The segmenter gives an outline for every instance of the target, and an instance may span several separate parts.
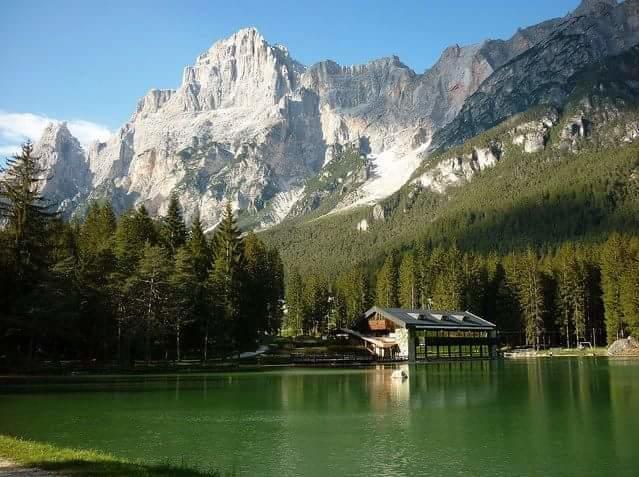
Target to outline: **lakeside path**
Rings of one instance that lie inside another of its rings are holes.
[[[62,475],[33,468],[23,467],[13,462],[0,458],[0,477],[60,477]]]

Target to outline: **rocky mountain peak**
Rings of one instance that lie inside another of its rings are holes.
[[[270,45],[255,28],[243,28],[228,38],[217,42],[197,59],[194,65],[185,68],[181,90],[189,97],[188,103],[191,109],[217,109],[238,106],[255,107],[256,102],[272,105],[277,103],[283,96],[296,90],[300,75],[305,69],[302,65],[291,58],[286,48]]]
[[[285,46],[269,44],[256,28],[245,28],[215,43],[185,69],[182,83],[176,90],[152,89],[140,100],[130,122],[123,125],[108,141],[82,148],[63,123],[49,126],[39,145],[56,178],[47,185],[54,201],[77,197],[68,210],[79,210],[83,202],[108,196],[118,212],[143,202],[152,214],[163,214],[171,192],[177,191],[187,220],[198,212],[206,227],[216,223],[227,199],[243,211],[244,227],[273,225],[301,208],[294,203],[314,203],[314,193],[327,192],[326,202],[336,209],[378,201],[398,190],[433,149],[454,144],[538,103],[562,104],[573,84],[568,80],[583,67],[631,47],[639,41],[639,0],[627,0],[619,7],[614,0],[586,0],[573,14],[519,30],[511,39],[487,41],[470,46],[454,45],[445,50],[435,66],[418,75],[395,55],[345,67],[329,59],[307,68],[293,59]],[[349,168],[333,191],[309,187],[308,183],[334,184],[321,175],[336,167]],[[362,156],[345,165],[340,155],[350,144],[358,144]]]
[[[49,144],[53,146],[67,140],[78,142],[76,138],[71,133],[66,122],[64,121],[53,121],[48,123],[43,132],[39,142]]]
[[[608,12],[618,4],[617,0],[582,0],[581,4],[574,10],[573,15],[576,16],[596,14],[602,14]]]

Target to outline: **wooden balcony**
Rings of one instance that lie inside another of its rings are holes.
[[[388,328],[387,320],[381,319],[383,320],[369,320],[368,323],[369,327],[371,331],[383,331],[390,330],[389,326]]]

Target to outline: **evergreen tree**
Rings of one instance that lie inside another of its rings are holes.
[[[390,254],[386,258],[382,266],[377,275],[376,290],[376,295],[377,305],[388,308],[398,307],[398,295],[397,291],[398,277],[394,254]]]
[[[212,259],[210,247],[203,230],[200,219],[199,214],[197,214],[192,223],[188,239],[186,245],[192,255],[195,265],[198,277],[202,281],[204,281],[208,275],[212,266]]]
[[[300,336],[304,331],[304,307],[303,290],[304,288],[302,278],[297,269],[293,269],[289,274],[286,283],[285,295],[286,313],[286,327],[289,333],[294,336]]]
[[[462,265],[462,255],[456,245],[446,250],[442,248],[438,248],[434,249],[429,262],[429,278],[428,280],[431,285],[430,302],[435,309],[448,310],[458,310],[463,307],[465,277]]]
[[[48,171],[40,165],[39,159],[33,155],[33,145],[27,141],[22,147],[21,153],[8,160],[5,168],[0,168],[0,219],[6,222],[5,232],[8,236],[9,256],[14,269],[16,285],[27,286],[36,282],[48,265],[48,225],[55,214],[51,212],[51,206],[40,193],[41,184],[47,177]]]
[[[330,297],[327,282],[318,274],[312,274],[304,280],[303,297],[303,327],[305,333],[317,336],[326,332],[328,327],[328,316],[330,312]]]
[[[370,283],[364,269],[360,267],[356,267],[339,275],[335,282],[335,294],[339,301],[338,306],[336,306],[337,319],[341,324],[342,327],[350,327],[371,305],[371,300]]]
[[[526,344],[538,348],[540,344],[540,337],[544,329],[544,323],[543,319],[544,309],[544,300],[541,274],[539,268],[539,258],[533,250],[529,247],[522,257],[515,258],[511,266],[514,266],[513,275],[519,303],[523,316],[526,341]]]
[[[621,292],[619,276],[626,269],[627,263],[622,237],[617,233],[613,233],[603,245],[601,253],[601,281],[603,293],[603,301],[605,309],[605,321],[608,343],[610,344],[616,339],[625,335],[625,322],[623,310],[621,303]]]
[[[235,349],[241,349],[250,344],[254,337],[254,329],[250,326],[249,319],[243,312],[241,307],[243,271],[243,257],[244,251],[243,242],[229,201],[228,202],[221,222],[215,232],[213,239],[213,246],[214,266],[210,276],[211,289],[215,290],[217,307],[221,315],[221,322],[224,323]]]
[[[170,286],[169,281],[171,270],[171,264],[163,249],[156,245],[152,245],[147,242],[143,249],[139,263],[135,272],[128,280],[132,296],[137,305],[137,312],[141,319],[136,325],[141,332],[144,340],[145,359],[148,364],[151,359],[151,350],[152,339],[164,331],[170,313]]]
[[[7,296],[5,307],[0,312],[2,328],[15,328],[14,334],[28,338],[28,360],[30,364],[38,336],[44,331],[42,325],[50,306],[49,298],[42,288],[49,277],[49,268],[51,264],[50,243],[51,224],[55,214],[50,211],[51,205],[41,196],[40,191],[42,182],[47,176],[48,171],[41,166],[38,158],[33,155],[33,147],[31,143],[27,143],[22,146],[21,153],[8,160],[6,168],[0,168],[0,224],[4,225],[4,246],[3,274],[10,278],[7,287],[2,289],[2,294]]]
[[[149,216],[145,207],[142,205],[136,210],[131,210],[125,213],[121,216],[115,233],[114,250],[121,271],[126,274],[130,275],[135,270],[143,252],[146,244],[155,245],[157,242],[157,234],[152,220]]]
[[[205,285],[198,278],[194,261],[189,248],[182,247],[177,250],[174,267],[169,279],[169,282],[172,290],[173,306],[172,314],[169,319],[169,323],[175,334],[176,356],[177,361],[181,361],[181,351],[182,335],[185,326],[193,322],[197,314],[197,309],[202,292],[201,288]]]
[[[399,305],[404,308],[415,309],[418,305],[418,289],[417,276],[415,262],[415,257],[412,253],[408,253],[403,256],[399,270]]]
[[[166,216],[163,218],[161,232],[163,244],[173,257],[178,249],[186,243],[187,237],[187,231],[176,192],[172,192],[170,196],[169,203]]]

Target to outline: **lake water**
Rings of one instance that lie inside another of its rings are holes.
[[[639,463],[639,361],[610,361],[604,358],[553,358],[527,361],[444,363],[404,366],[410,378],[403,382],[391,378],[393,366],[350,370],[289,369],[249,373],[105,378],[61,378],[0,384],[0,432],[65,446],[103,450],[122,456],[160,462],[170,459],[208,465],[242,475],[277,476],[411,476],[418,475],[441,476],[636,476]]]

